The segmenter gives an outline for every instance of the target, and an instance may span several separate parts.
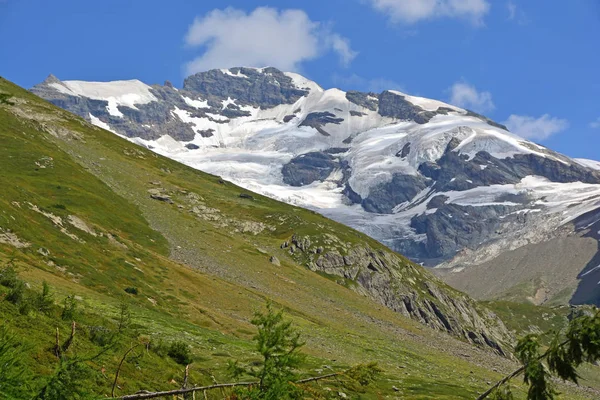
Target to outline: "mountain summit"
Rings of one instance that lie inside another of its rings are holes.
[[[274,68],[233,68],[203,72],[190,76],[179,90],[170,85],[147,85],[137,80],[109,82],[60,81],[52,76],[31,90],[36,94],[116,134],[197,169],[216,174],[255,192],[314,210],[365,233],[424,265],[445,267],[446,278],[456,286],[482,298],[502,296],[525,282],[537,282],[523,295],[540,304],[555,298],[598,304],[600,272],[592,263],[598,257],[596,233],[600,230],[600,163],[572,159],[510,133],[504,126],[474,112],[437,101],[388,90],[378,94],[323,88],[298,74],[282,72]],[[536,260],[535,268],[524,257],[505,258],[522,248],[539,250],[546,242],[568,238],[581,239],[575,247],[586,254],[568,268],[560,266],[573,260],[566,252],[552,256],[562,246],[546,246],[547,261]],[[478,285],[471,282],[477,272]]]

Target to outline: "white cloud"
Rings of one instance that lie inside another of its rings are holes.
[[[358,53],[352,50],[348,39],[334,33],[330,35],[328,39],[330,43],[332,50],[337,53],[341,61],[344,66],[348,66]]]
[[[598,129],[596,128],[600,128],[600,117],[598,118],[594,121],[589,124],[591,128]]]
[[[451,96],[450,103],[463,108],[471,109],[478,112],[487,112],[492,110],[496,107],[493,102],[491,93],[487,91],[478,91],[474,86],[464,82],[457,82],[449,89]]]
[[[529,19],[521,7],[517,6],[517,4],[512,0],[508,0],[507,4],[508,18],[509,21],[513,21],[520,25],[526,25],[529,23]]]
[[[441,18],[459,18],[466,19],[477,25],[482,25],[484,16],[488,13],[491,6],[488,0],[369,0],[373,7],[379,11],[388,14],[393,22],[416,23],[422,20]]]
[[[510,131],[526,139],[543,140],[555,134],[565,130],[570,126],[566,119],[560,119],[555,117],[551,117],[549,114],[545,114],[538,118],[528,116],[512,115],[503,123],[508,127]]]
[[[513,1],[509,0],[507,4],[507,7],[509,15],[508,19],[510,20],[514,20],[516,16],[517,11],[517,7],[515,3]]]
[[[227,68],[237,66],[259,67],[268,66],[276,67],[286,71],[297,71],[303,61],[314,59],[329,51],[335,52],[345,66],[358,54],[352,50],[347,39],[331,31],[318,22],[311,21],[307,14],[301,10],[278,10],[267,7],[260,7],[249,13],[233,8],[212,11],[202,17],[197,17],[189,28],[184,41],[189,47],[202,47],[203,53],[186,65],[186,72],[190,74],[215,68]]]

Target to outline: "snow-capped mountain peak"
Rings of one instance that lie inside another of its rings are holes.
[[[149,86],[137,80],[109,82],[60,81],[53,77],[34,87],[33,92],[87,119],[94,124],[198,169],[222,176],[245,188],[288,202],[311,208],[362,231],[410,257],[428,265],[456,263],[468,251],[486,248],[486,257],[492,258],[500,252],[544,239],[544,235],[600,207],[600,164],[587,160],[574,160],[510,133],[504,126],[476,113],[438,101],[387,90],[378,94],[323,88],[305,77],[271,68],[240,68],[205,71],[186,78],[180,90],[169,84]]]

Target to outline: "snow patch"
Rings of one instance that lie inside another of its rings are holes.
[[[182,97],[186,104],[197,109],[210,108],[208,104],[208,100],[201,100],[197,99],[197,100],[192,99],[185,96],[182,96]]]
[[[118,106],[122,106],[137,109],[136,104],[145,104],[158,100],[150,91],[151,87],[138,80],[127,80],[125,81],[99,82],[71,81],[63,81],[60,83],[53,83],[49,84],[60,92],[68,95],[106,101],[108,102],[107,110],[110,115],[121,117],[124,115],[118,110]]]
[[[116,133],[114,130],[112,130],[110,126],[106,123],[102,121],[101,120],[90,113],[89,114],[90,122],[94,125],[101,128],[111,132]]]
[[[415,105],[420,107],[428,111],[435,111],[440,107],[444,108],[448,108],[455,111],[460,112],[466,112],[465,110],[455,106],[439,101],[431,99],[420,97],[408,95],[404,93],[398,91],[392,90],[388,91],[392,93],[404,97],[404,99]]]
[[[311,91],[323,92],[323,88],[315,82],[308,79],[299,74],[288,72],[286,72],[283,74],[292,79],[292,83],[299,89],[307,89]]]
[[[233,73],[228,69],[220,69],[220,71],[226,75],[242,78],[250,78],[246,75],[241,73],[241,71],[239,71],[235,74]]]

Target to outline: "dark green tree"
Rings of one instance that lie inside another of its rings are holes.
[[[132,315],[129,306],[126,302],[121,302],[119,305],[119,313],[117,322],[118,328],[118,332],[121,333],[128,329],[130,327],[132,319]]]
[[[67,321],[72,321],[76,320],[77,308],[77,301],[74,295],[70,295],[65,298],[63,302],[63,307],[61,315],[61,319]]]
[[[26,355],[24,346],[21,341],[8,331],[4,325],[0,329],[0,399],[16,399],[29,398],[30,385],[26,378],[31,376],[25,365],[25,359]]]
[[[35,298],[35,306],[37,310],[43,313],[47,314],[51,311],[54,304],[54,299],[50,287],[47,282],[44,281],[42,285],[42,293],[36,293]]]
[[[520,339],[515,349],[516,355],[523,366],[500,381],[480,396],[478,400],[486,398],[491,394],[495,400],[511,400],[512,396],[507,385],[509,380],[523,373],[524,382],[528,385],[527,400],[554,400],[558,394],[550,380],[552,373],[561,379],[578,383],[577,368],[585,362],[593,363],[600,360],[600,310],[594,308],[593,312],[584,313],[570,321],[566,330],[563,334],[556,334],[548,349],[542,354],[539,335],[530,334]]]
[[[305,358],[300,352],[300,348],[305,344],[300,341],[300,335],[291,325],[291,321],[285,321],[283,317],[283,311],[275,312],[270,301],[265,313],[257,312],[251,323],[258,328],[258,332],[254,339],[256,343],[256,349],[263,359],[258,367],[243,367],[237,362],[230,362],[229,369],[232,375],[237,378],[243,375],[247,375],[255,378],[259,381],[256,386],[240,390],[240,397],[251,399],[295,399],[302,398],[302,390],[292,382],[298,379],[297,370]]]

